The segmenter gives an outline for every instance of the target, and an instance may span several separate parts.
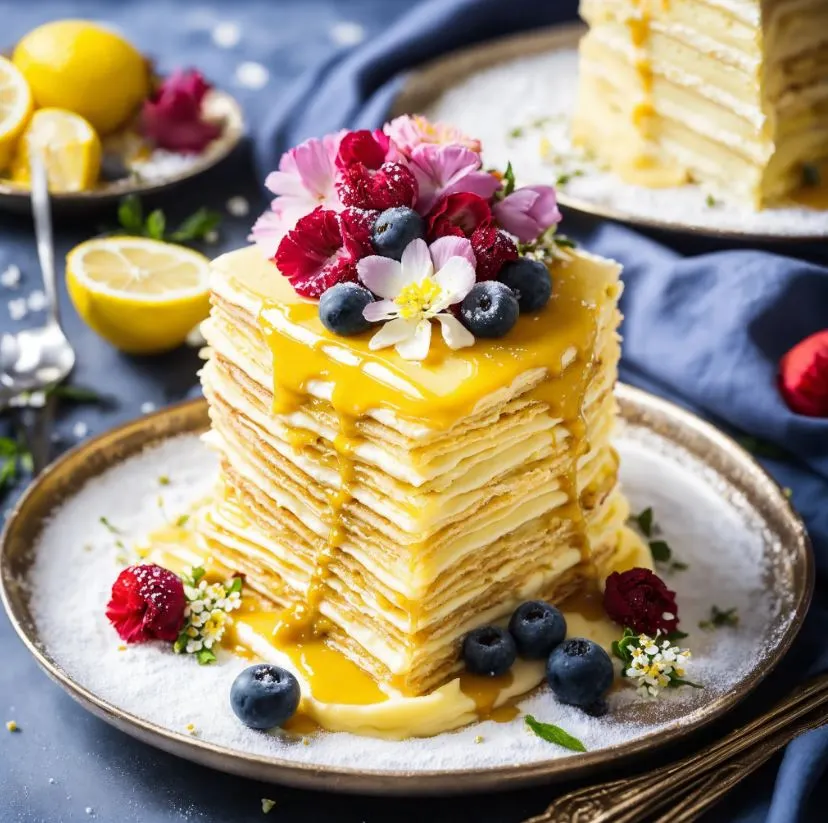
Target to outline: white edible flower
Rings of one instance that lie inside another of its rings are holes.
[[[475,337],[446,309],[463,300],[475,284],[475,261],[470,242],[465,238],[450,236],[441,238],[429,246],[421,239],[415,239],[405,249],[400,260],[374,255],[361,259],[357,265],[359,278],[367,288],[382,299],[367,305],[362,314],[370,322],[388,321],[374,335],[368,344],[371,351],[393,346],[403,359],[418,361],[425,359],[430,348],[433,319],[440,323],[444,342],[453,350],[473,345]]]
[[[684,678],[683,664],[691,657],[690,651],[673,645],[668,639],[659,642],[658,634],[655,639],[641,633],[637,638],[638,646],[630,648],[630,665],[623,671],[627,677],[635,681],[639,692],[642,696],[655,698],[674,681]]]

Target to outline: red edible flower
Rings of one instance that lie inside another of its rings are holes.
[[[471,237],[472,248],[477,261],[476,271],[478,280],[486,280],[496,278],[504,264],[508,261],[518,259],[519,253],[512,238],[502,230],[498,230],[493,221],[487,221],[476,228]]]
[[[106,609],[106,615],[122,639],[128,643],[140,643],[155,639],[170,641],[176,640],[183,625],[186,600],[182,581],[169,570],[154,564],[129,566],[121,572],[112,587],[111,598]]]
[[[828,328],[809,336],[791,349],[781,360],[780,366],[779,389],[786,403],[791,410],[799,414],[814,417],[828,417]]]
[[[325,209],[320,206],[298,221],[295,227],[280,242],[274,260],[281,273],[289,279],[294,288],[300,295],[311,298],[317,298],[330,287],[340,282],[355,281],[357,277],[356,264],[360,258],[372,253],[371,240],[371,230],[376,214],[349,208],[340,213]]]
[[[415,178],[409,169],[395,162],[384,162],[375,170],[362,163],[357,163],[338,169],[335,186],[341,201],[344,205],[361,209],[382,210],[398,206],[413,206],[418,194],[418,186]]]
[[[604,593],[604,608],[608,616],[617,623],[639,633],[643,633],[653,636],[658,632],[669,634],[678,628],[678,614],[675,595],[656,574],[646,568],[634,568],[622,573],[614,572],[607,578]]]
[[[491,212],[488,202],[478,195],[467,192],[460,192],[447,195],[437,202],[427,216],[427,234],[429,242],[448,235],[471,237],[475,229],[484,222],[491,220]]]
[[[221,125],[203,118],[202,103],[211,86],[197,70],[179,71],[169,76],[144,103],[140,123],[142,133],[161,148],[184,153],[199,153],[221,133]]]
[[[337,168],[346,168],[355,164],[361,164],[372,170],[378,170],[386,160],[398,159],[389,156],[391,146],[389,137],[380,129],[374,131],[360,130],[346,133],[341,140],[336,161]]]

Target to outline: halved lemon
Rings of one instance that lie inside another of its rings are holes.
[[[123,352],[134,354],[149,354],[167,351],[182,344],[193,328],[209,314],[208,280],[209,260],[195,251],[176,245],[139,237],[118,236],[89,240],[69,251],[66,270],[68,291],[78,313],[91,328]]]
[[[5,170],[10,164],[18,140],[29,120],[33,110],[33,98],[28,84],[20,71],[6,58],[0,57],[0,171]]]
[[[98,179],[101,162],[101,145],[99,137],[91,125],[79,115],[61,109],[46,108],[35,111],[18,144],[11,171],[12,180],[27,187],[30,183],[30,151],[36,147],[43,155],[47,173],[49,191],[55,192],[77,192],[93,188]]]

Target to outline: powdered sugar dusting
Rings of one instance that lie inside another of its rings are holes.
[[[828,237],[828,210],[815,210],[802,207],[774,208],[756,212],[743,204],[726,202],[718,197],[709,202],[708,191],[697,185],[655,189],[627,184],[616,176],[605,171],[573,149],[569,136],[569,122],[576,100],[578,66],[576,49],[566,49],[510,60],[473,74],[449,88],[423,112],[429,119],[449,122],[481,139],[487,163],[502,168],[510,159],[520,183],[554,183],[563,174],[571,178],[560,187],[564,196],[625,215],[630,220],[653,221],[680,229],[699,229],[771,238],[800,237]],[[493,101],[500,101],[498,116],[493,116]]]
[[[574,755],[529,733],[520,719],[502,725],[490,721],[434,738],[392,742],[340,733],[314,735],[307,741],[249,730],[236,721],[227,700],[232,680],[249,662],[222,653],[217,664],[201,667],[189,656],[175,656],[164,643],[124,648],[103,615],[111,585],[120,569],[118,541],[131,544],[179,515],[210,492],[217,468],[215,456],[194,436],[181,436],[149,449],[88,483],[54,515],[39,541],[30,578],[34,616],[45,648],[78,683],[125,711],[181,734],[240,751],[305,763],[370,770],[448,770],[528,763]],[[624,426],[619,441],[625,487],[635,511],[651,504],[676,557],[689,564],[688,570],[667,575],[667,583],[677,590],[683,629],[695,656],[688,666],[688,677],[705,685],[704,691],[682,689],[668,692],[657,702],[641,701],[630,686],[612,693],[610,715],[598,719],[561,705],[543,688],[523,702],[520,707],[544,722],[557,723],[594,751],[693,720],[696,710],[729,691],[765,656],[770,618],[764,565],[769,549],[762,519],[690,456],[646,430]],[[714,605],[739,608],[740,627],[707,633],[696,627]]]

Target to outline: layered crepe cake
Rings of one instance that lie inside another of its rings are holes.
[[[573,123],[573,138],[630,182],[663,187],[694,180],[726,196],[759,208],[785,201],[804,184],[813,184],[828,156],[828,1],[807,0],[582,0],[579,10],[590,28],[580,44],[578,105]]]
[[[560,603],[594,574],[593,561],[615,551],[629,510],[617,483],[618,460],[610,441],[616,409],[612,392],[618,359],[618,264],[581,253],[553,268],[555,296],[540,314],[521,318],[507,341],[482,341],[457,352],[433,345],[427,362],[411,364],[392,351],[371,352],[366,340],[335,337],[321,325],[315,303],[301,298],[255,247],[222,256],[212,265],[212,318],[204,325],[211,352],[202,376],[213,428],[207,437],[221,456],[221,488],[204,526],[210,550],[225,566],[244,572],[247,585],[284,609],[284,631],[318,633],[375,677],[406,694],[420,694],[442,683],[461,667],[458,644],[470,628],[507,616],[523,600],[538,598]]]
[[[358,132],[306,143],[290,154],[270,184],[277,191],[312,154],[317,187],[325,169],[340,182],[343,170],[362,176],[358,195],[370,198],[372,181],[415,205],[381,210],[371,201],[354,211],[345,183],[324,204],[272,239],[270,212],[253,230],[257,245],[220,256],[211,267],[212,312],[203,329],[209,346],[202,381],[212,424],[206,439],[220,457],[220,484],[199,528],[208,553],[220,566],[244,574],[245,588],[270,604],[273,647],[285,649],[320,642],[354,663],[386,694],[415,698],[447,683],[463,668],[460,651],[464,636],[475,627],[507,620],[517,605],[536,598],[556,603],[593,586],[627,539],[628,506],[618,484],[618,456],[610,443],[617,410],[613,393],[619,357],[619,264],[564,245],[555,230],[560,217],[551,187],[516,190],[513,178],[482,171],[479,145],[455,132],[412,121],[391,146],[382,132]],[[464,162],[467,172],[450,194],[440,193],[439,162]],[[372,140],[393,160],[358,159]],[[440,729],[469,722],[447,705]],[[405,138],[416,124],[427,150],[412,149]],[[430,182],[412,170],[432,159]],[[382,232],[393,238],[413,233],[395,252]],[[343,326],[354,299],[366,305]],[[436,137],[453,140],[447,153]],[[542,679],[542,664],[530,684]]]

